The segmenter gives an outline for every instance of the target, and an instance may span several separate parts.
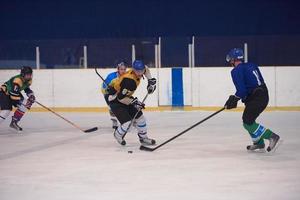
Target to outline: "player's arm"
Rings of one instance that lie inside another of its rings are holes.
[[[242,99],[246,97],[247,93],[246,87],[244,82],[244,78],[243,74],[241,70],[235,70],[237,71],[232,71],[231,75],[232,77],[233,82],[236,88],[236,92],[235,95],[230,95],[224,106],[225,106],[226,109],[232,109],[237,107],[238,100],[239,101],[242,97]]]
[[[105,80],[102,84],[102,92],[103,94],[107,94],[112,95],[116,93],[116,89],[115,91],[113,85],[114,85],[114,81],[115,82],[117,77],[116,77],[114,73],[112,73],[108,75]]]
[[[149,94],[151,94],[155,91],[156,87],[156,78],[153,78],[150,71],[148,67],[146,65],[145,69],[145,73],[144,74],[148,81],[147,90]]]
[[[30,89],[31,83],[32,85],[32,80],[30,80],[28,84],[28,87],[24,89],[24,91],[29,98],[31,95],[34,95],[34,92]]]
[[[244,75],[241,70],[239,70],[233,73],[232,74],[232,79],[236,89],[235,97],[236,96],[240,99],[245,99],[247,96],[247,91],[244,78]]]
[[[124,78],[120,84],[120,90],[118,94],[117,95],[117,100],[122,103],[127,105],[131,104],[134,98],[132,96],[137,87],[136,82],[133,80],[129,78]]]
[[[28,88],[24,89],[25,92],[28,97],[29,97],[28,100],[29,101],[32,103],[36,102],[35,101],[35,97],[34,92],[29,88],[31,87],[26,87]]]

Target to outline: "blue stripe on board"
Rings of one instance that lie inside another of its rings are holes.
[[[183,89],[183,75],[182,68],[172,68],[172,106],[184,106]]]

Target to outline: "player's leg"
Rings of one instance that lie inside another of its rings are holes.
[[[8,117],[11,111],[9,110],[0,110],[0,124]]]
[[[120,123],[118,127],[116,128],[114,132],[114,136],[118,143],[122,145],[126,145],[126,142],[123,137],[127,130],[131,121],[131,117],[128,110],[128,106],[118,103],[111,103],[110,105],[112,112],[113,112]]]
[[[247,130],[251,137],[253,142],[253,145],[246,146],[248,150],[259,150],[264,149],[265,145],[264,143],[264,139],[268,139],[270,142],[270,144],[267,150],[270,151],[270,147],[272,150],[275,146],[274,141],[276,144],[279,139],[279,136],[274,133],[269,129],[266,128],[262,125],[256,122],[257,117],[263,112],[267,105],[269,99],[267,89],[261,89],[263,90],[258,90],[245,105],[246,105],[243,115],[243,124],[245,129]],[[278,139],[277,141],[273,139]]]
[[[0,90],[0,124],[8,117],[12,109],[12,106],[9,96],[4,93],[4,92]]]
[[[22,99],[24,100],[21,100],[17,103],[15,105],[17,108],[12,117],[12,120],[10,124],[10,127],[18,131],[22,131],[23,130],[18,124],[18,123],[22,118],[24,115],[26,111],[30,109],[33,103],[27,99]]]
[[[112,122],[112,128],[114,129],[118,128],[118,120],[114,113],[112,112],[109,104],[111,103],[108,101],[108,99],[109,95],[107,94],[103,96],[105,97],[104,98],[108,106],[109,110],[110,117]]]
[[[146,119],[144,116],[142,111],[140,111],[137,115],[133,123],[134,127],[136,128],[138,132],[138,136],[141,143],[145,145],[153,145],[157,142],[155,140],[148,137],[147,134],[147,124]],[[131,116],[132,119],[138,111],[135,107],[131,105],[129,108],[129,112]]]
[[[114,129],[118,128],[118,120],[114,113],[112,112],[110,108],[109,107],[109,112],[112,123],[112,128]]]

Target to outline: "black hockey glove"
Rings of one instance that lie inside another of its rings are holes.
[[[240,98],[234,95],[230,95],[224,106],[225,106],[226,109],[232,109],[237,107],[237,104],[240,99]]]
[[[137,97],[136,97],[134,98],[133,98],[132,102],[130,104],[134,106],[139,110],[141,109],[145,109],[145,104],[139,101]]]
[[[106,90],[107,92],[107,94],[112,95],[114,95],[117,91],[113,88],[115,87],[109,86],[108,86]]]
[[[147,90],[149,94],[151,94],[155,91],[156,87],[156,79],[154,78],[152,78],[148,80]]]

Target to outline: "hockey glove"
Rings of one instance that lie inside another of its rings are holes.
[[[156,87],[156,79],[154,78],[152,78],[148,80],[147,90],[149,94],[151,94],[155,91]]]
[[[225,106],[226,109],[232,109],[237,107],[237,104],[240,99],[240,98],[234,95],[230,95],[224,106]]]
[[[134,106],[135,106],[135,108],[139,109],[137,110],[145,109],[145,104],[139,101],[137,97],[136,97],[134,98],[133,98],[132,102],[130,104]]]
[[[115,87],[109,86],[108,86],[106,90],[107,92],[107,94],[112,95],[116,93],[117,91],[113,88]]]
[[[33,93],[32,93],[28,95],[28,100],[32,105],[34,103],[36,98],[35,97]]]

